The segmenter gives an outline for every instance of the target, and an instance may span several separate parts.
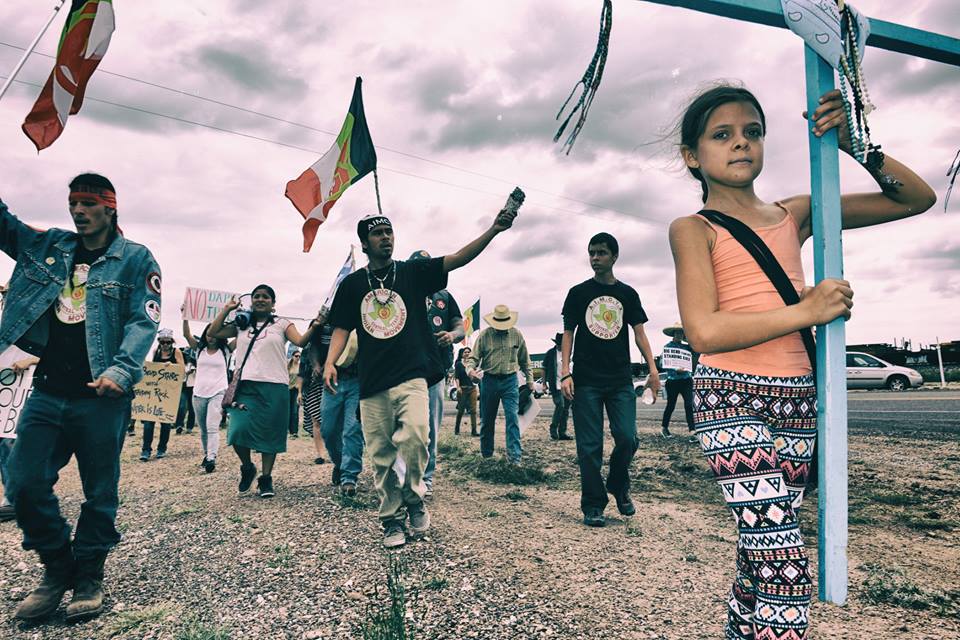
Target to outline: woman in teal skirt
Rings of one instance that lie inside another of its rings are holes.
[[[262,462],[261,476],[258,480],[258,494],[266,499],[275,495],[272,480],[272,473],[276,455],[285,451],[289,420],[289,376],[287,367],[286,348],[287,341],[303,347],[310,339],[317,321],[313,321],[302,336],[291,321],[273,315],[277,295],[270,286],[261,283],[252,292],[250,325],[240,331],[235,323],[225,323],[226,316],[240,305],[236,299],[230,301],[211,324],[208,334],[221,339],[237,337],[237,357],[239,382],[233,404],[228,410],[229,416],[227,444],[233,448],[241,462],[239,492],[244,493],[249,490],[258,470],[250,457],[253,451],[260,453]]]

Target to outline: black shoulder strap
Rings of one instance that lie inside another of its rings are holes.
[[[266,321],[258,327],[255,327],[249,344],[242,362],[235,375],[239,378],[246,363],[251,353],[254,344],[259,335],[268,325],[273,323],[273,319],[272,316],[270,320]]]
[[[799,303],[800,299],[791,281],[774,255],[754,230],[742,222],[726,214],[713,210],[701,210],[699,214],[728,231],[752,256],[770,280],[787,306]],[[800,330],[801,335],[812,369],[816,371],[816,347],[812,329],[808,327]]]

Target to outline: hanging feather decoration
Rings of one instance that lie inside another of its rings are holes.
[[[946,212],[952,190],[955,182],[960,171],[960,151],[959,149],[946,175],[950,178],[950,180],[944,201],[944,211]]]
[[[576,84],[556,116],[556,120],[559,120],[576,92],[578,87],[583,86],[579,100],[561,125],[554,138],[555,143],[559,141],[564,131],[575,114],[580,111],[578,119],[561,148],[565,148],[568,156],[573,145],[585,122],[591,105],[600,84],[609,49],[609,40],[612,27],[612,0],[604,0],[600,23],[600,30],[597,47],[593,58],[581,80]]]

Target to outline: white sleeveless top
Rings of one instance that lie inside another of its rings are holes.
[[[202,398],[210,398],[226,390],[228,385],[226,359],[220,349],[211,354],[204,348],[197,355],[196,375],[194,389],[194,396]]]

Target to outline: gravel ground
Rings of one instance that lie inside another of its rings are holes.
[[[63,609],[48,623],[26,629],[12,620],[13,610],[42,574],[34,555],[21,551],[14,523],[0,524],[0,637],[14,639],[135,638],[139,639],[356,638],[390,607],[387,586],[392,567],[406,593],[403,614],[410,638],[561,638],[660,639],[721,638],[725,596],[733,571],[735,527],[697,449],[683,438],[660,440],[654,423],[640,423],[641,441],[633,471],[637,517],[622,519],[611,504],[607,528],[587,529],[580,523],[578,478],[573,442],[550,442],[543,417],[524,435],[525,463],[520,470],[476,460],[477,439],[452,435],[448,416],[432,503],[433,529],[428,537],[390,554],[382,549],[370,474],[365,469],[357,499],[343,499],[329,483],[330,465],[313,466],[310,440],[291,440],[275,471],[276,499],[236,496],[237,464],[226,450],[216,472],[207,476],[198,466],[200,446],[197,435],[172,436],[168,458],[140,464],[136,437],[124,449],[119,524],[125,538],[107,561],[107,610],[99,619],[73,626],[64,625]],[[828,639],[960,638],[960,458],[957,439],[937,441],[861,435],[851,439],[850,600],[844,607],[815,603],[810,637]],[[75,519],[82,498],[74,465],[65,469],[58,487],[65,513]],[[801,514],[811,556],[816,559],[816,508],[810,502]]]

